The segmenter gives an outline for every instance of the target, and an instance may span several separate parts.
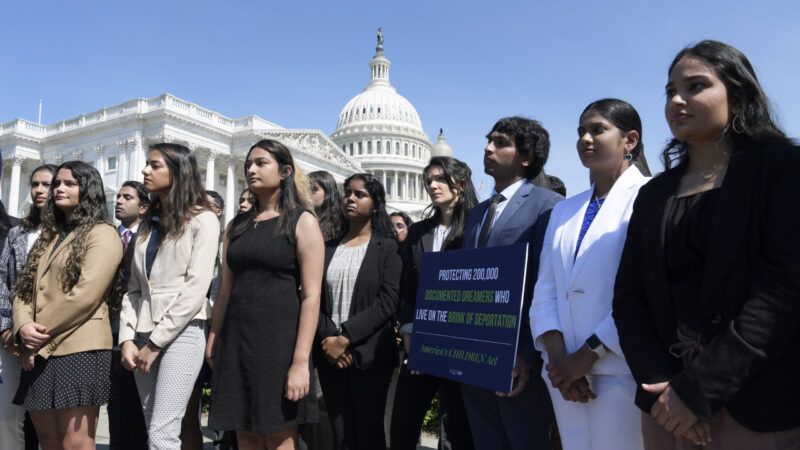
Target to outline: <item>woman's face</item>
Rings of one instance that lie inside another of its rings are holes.
[[[46,206],[53,178],[53,174],[48,170],[43,169],[32,174],[30,185],[30,196],[33,204],[38,208]]]
[[[406,240],[408,232],[408,228],[405,223],[405,222],[401,216],[391,216],[390,219],[394,227],[396,233],[397,239],[400,243],[404,242]]]
[[[269,152],[263,149],[256,147],[250,151],[245,162],[245,169],[249,191],[254,192],[274,190],[280,188],[281,178],[280,167],[274,156]]]
[[[370,218],[373,210],[373,201],[368,191],[366,190],[364,181],[360,179],[356,178],[350,181],[345,187],[343,202],[343,208],[345,216],[348,220],[363,219],[361,220]]]
[[[315,208],[319,208],[324,204],[325,198],[325,194],[326,194],[324,190],[319,183],[315,183],[311,187],[310,191],[313,204]]]
[[[147,155],[147,159],[145,167],[142,171],[144,177],[143,184],[145,188],[148,192],[157,193],[163,192],[169,190],[171,183],[171,174],[160,151],[156,150],[150,150]]]
[[[70,216],[80,203],[80,190],[78,182],[73,175],[72,170],[65,168],[61,168],[53,181],[54,193],[54,202],[56,207],[63,212],[66,216]]]
[[[252,208],[252,203],[250,202],[250,198],[251,194],[249,190],[244,190],[241,194],[238,201],[239,204],[237,213],[244,213],[248,211]]]
[[[698,59],[691,57],[683,57],[672,69],[666,89],[666,96],[665,115],[672,133],[677,140],[688,143],[715,141],[719,139],[729,122],[730,115],[727,88],[711,67]]]
[[[438,165],[431,165],[424,174],[426,189],[434,206],[440,209],[449,207],[455,203],[458,193],[448,185],[444,171],[442,167]]]
[[[578,129],[578,139],[576,144],[580,160],[584,166],[596,173],[612,173],[619,172],[620,168],[629,165],[624,156],[634,149],[638,141],[638,132],[634,131],[625,133],[600,114],[591,111],[581,117]]]

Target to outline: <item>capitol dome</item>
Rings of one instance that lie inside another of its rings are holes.
[[[347,102],[340,112],[336,128],[331,138],[345,153],[360,162],[363,169],[382,180],[387,193],[387,202],[390,210],[400,210],[417,216],[429,202],[422,180],[422,170],[431,157],[431,144],[423,129],[419,115],[413,105],[394,88],[389,79],[390,62],[383,53],[383,34],[379,29],[377,51],[369,63],[371,77],[365,89]]]
[[[431,155],[433,157],[453,157],[453,152],[452,147],[446,142],[445,137],[443,130],[440,127],[439,137],[438,135],[437,142],[432,146]]]

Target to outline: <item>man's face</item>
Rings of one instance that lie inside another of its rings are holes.
[[[484,150],[484,172],[496,179],[506,180],[524,174],[524,169],[528,164],[527,159],[522,159],[519,154],[515,145],[513,138],[505,134],[494,131],[487,138],[487,144]]]
[[[122,222],[130,222],[136,220],[140,215],[144,213],[144,208],[140,208],[140,202],[136,190],[129,186],[123,186],[116,195],[115,212],[115,217]]]

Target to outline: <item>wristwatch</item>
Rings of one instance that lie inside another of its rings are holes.
[[[604,357],[608,352],[600,339],[594,334],[587,338],[585,342],[588,348],[593,352],[600,358]]]

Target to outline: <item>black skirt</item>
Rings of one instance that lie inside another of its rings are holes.
[[[36,355],[34,369],[28,372],[22,371],[19,387],[12,402],[29,411],[76,408],[86,406],[99,406],[107,403],[111,392],[111,364],[112,354],[111,350],[95,350],[60,356],[52,356],[46,359]]]

